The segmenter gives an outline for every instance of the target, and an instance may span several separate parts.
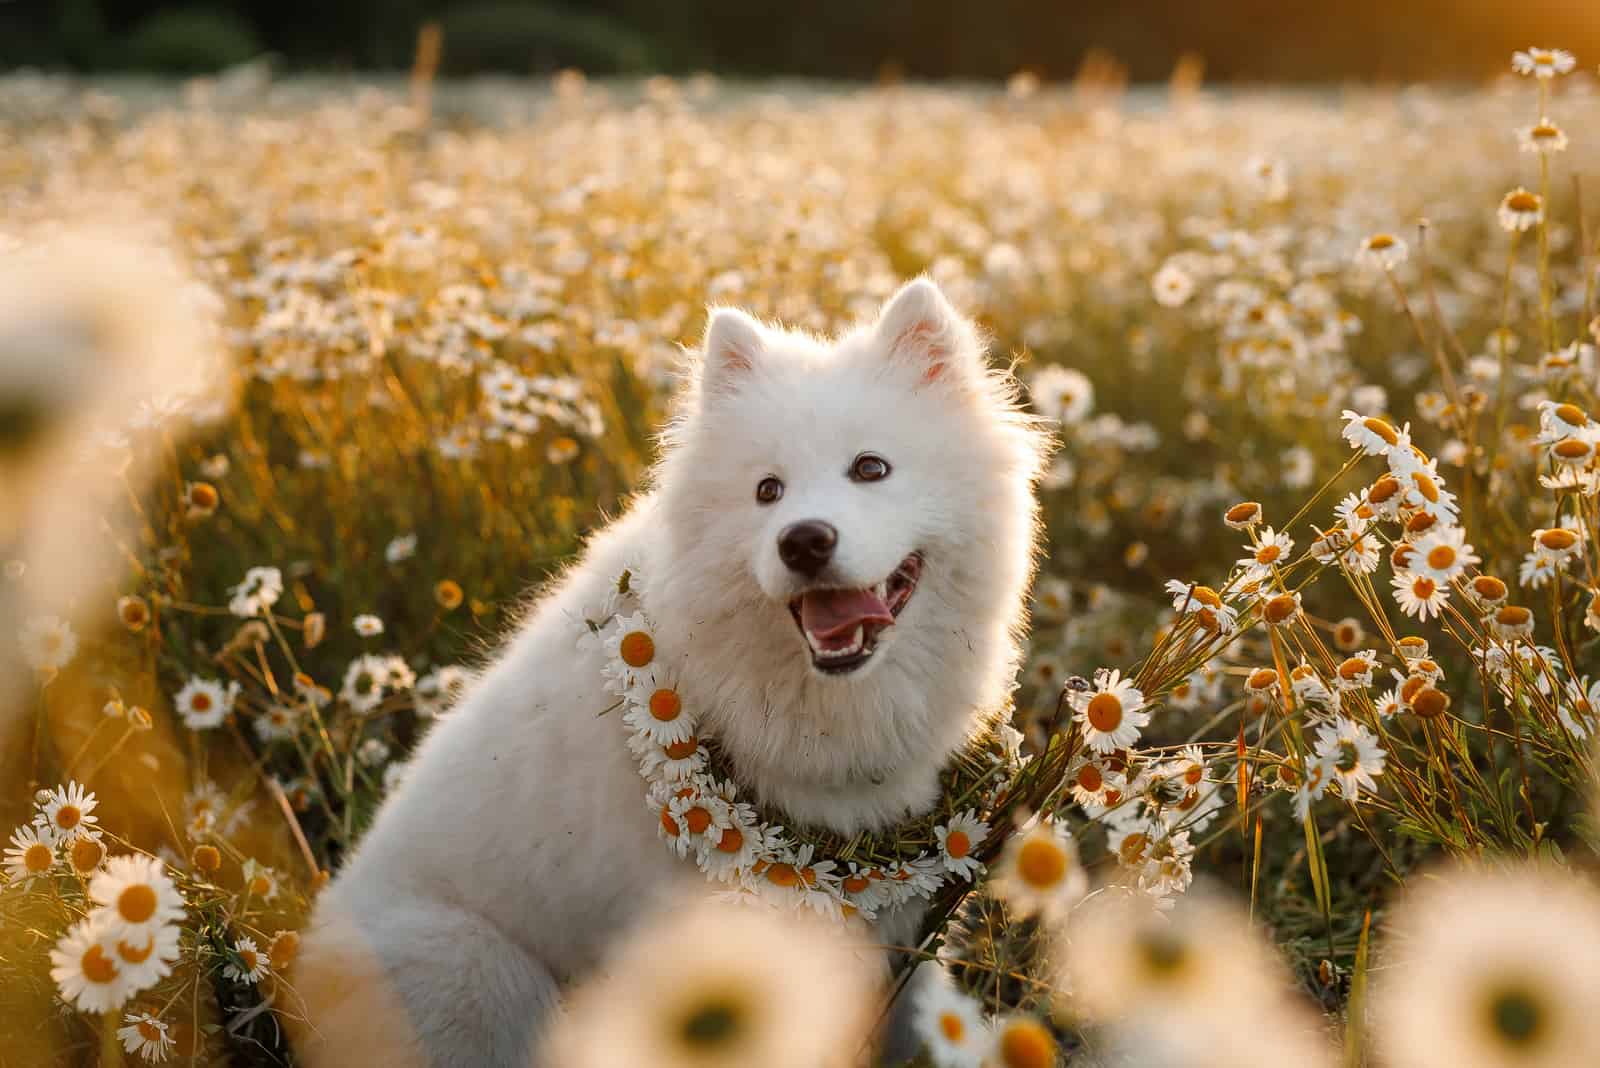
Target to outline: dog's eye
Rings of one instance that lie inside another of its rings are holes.
[[[871,482],[884,479],[890,474],[891,468],[887,461],[881,457],[870,453],[864,453],[855,458],[849,473],[850,479],[860,482]]]
[[[756,491],[756,497],[759,503],[767,504],[775,502],[782,497],[784,490],[784,483],[776,477],[769,476],[759,482]]]

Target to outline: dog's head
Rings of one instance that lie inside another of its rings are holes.
[[[1017,406],[1011,377],[988,368],[977,332],[931,281],[919,278],[891,297],[875,321],[830,341],[772,327],[732,309],[715,309],[661,464],[662,549],[649,584],[669,610],[688,614],[695,644],[694,671],[713,674],[718,698],[741,699],[806,730],[863,743],[862,731],[915,729],[909,706],[1002,700],[1015,665],[1014,637],[1032,564],[1037,514],[1032,491],[1045,449],[1045,437]]]

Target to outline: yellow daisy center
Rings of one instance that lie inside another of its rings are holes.
[[[653,718],[662,722],[670,722],[676,719],[681,712],[682,704],[679,695],[673,690],[669,688],[662,688],[653,692],[649,700],[649,711]]]
[[[1556,528],[1543,531],[1539,536],[1538,541],[1541,546],[1552,551],[1565,551],[1571,549],[1577,542],[1577,535],[1572,531],[1562,528]]]
[[[1018,873],[1026,883],[1037,889],[1049,889],[1058,885],[1065,876],[1067,868],[1067,855],[1059,844],[1045,837],[1035,835],[1024,842],[1018,852],[1017,867]]]
[[[68,804],[60,807],[57,811],[55,818],[56,825],[65,830],[70,830],[76,827],[82,820],[82,812],[77,806]]]
[[[640,668],[650,663],[654,656],[655,648],[652,636],[644,631],[631,631],[623,636],[619,644],[619,653],[624,663],[631,667]]]
[[[73,844],[70,854],[73,867],[81,873],[88,873],[98,867],[105,854],[104,848],[100,842],[88,837],[79,837]]]
[[[1399,439],[1398,434],[1392,426],[1384,420],[1372,417],[1363,419],[1363,426],[1392,446],[1398,443]]]
[[[963,1040],[965,1032],[965,1023],[959,1014],[952,1012],[944,1012],[939,1015],[938,1022],[940,1031],[947,1040],[953,1043],[959,1043]]]
[[[695,753],[698,745],[696,738],[691,737],[685,740],[665,746],[664,751],[669,758],[675,760],[687,759]]]
[[[137,1032],[146,1042],[159,1043],[163,1037],[163,1032],[154,1021],[142,1019],[135,1024]]]
[[[1086,717],[1091,726],[1100,732],[1112,732],[1122,723],[1124,710],[1121,700],[1113,693],[1098,693],[1090,700],[1086,708]]]
[[[1056,1044],[1054,1039],[1042,1025],[1032,1020],[1016,1020],[1007,1026],[1001,1036],[998,1050],[1001,1063],[1007,1068],[1052,1068],[1056,1063]]]
[[[1427,564],[1437,570],[1443,570],[1452,566],[1455,562],[1457,555],[1456,550],[1450,545],[1439,545],[1429,551],[1426,557]]]
[[[130,964],[140,964],[149,958],[154,948],[154,941],[153,936],[147,936],[147,940],[144,946],[136,948],[125,941],[119,941],[117,947],[118,956],[124,961]]]
[[[965,857],[970,853],[971,845],[970,837],[966,832],[959,830],[951,830],[947,835],[945,845],[946,851],[951,857],[959,859]]]
[[[122,918],[129,923],[136,924],[145,922],[154,915],[158,902],[157,894],[149,884],[135,884],[122,891],[117,900],[117,909]]]
[[[36,842],[28,846],[23,856],[24,865],[29,874],[40,874],[50,869],[54,861],[54,852],[49,846]]]
[[[100,943],[94,943],[84,952],[80,960],[80,971],[89,982],[99,984],[109,984],[116,980],[119,973],[115,962],[104,952]]]

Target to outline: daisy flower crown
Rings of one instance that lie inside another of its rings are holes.
[[[640,573],[625,569],[584,624],[579,646],[604,651],[604,689],[617,700],[601,714],[618,712],[647,788],[646,806],[665,848],[697,868],[728,897],[812,910],[826,916],[874,918],[879,912],[915,900],[928,900],[955,882],[970,882],[983,873],[992,815],[1018,772],[1020,734],[1009,726],[1007,715],[996,716],[951,759],[941,776],[941,795],[931,810],[882,833],[843,835],[822,828],[802,826],[742,794],[715,740],[698,732],[698,713],[683,700],[672,669],[658,653],[657,626],[639,603]]]

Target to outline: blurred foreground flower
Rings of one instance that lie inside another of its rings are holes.
[[[619,951],[598,981],[578,992],[552,1041],[550,1063],[567,1068],[612,1068],[619,1065],[651,1065],[657,1068],[745,1068],[810,1068],[852,1064],[859,1054],[875,1009],[874,983],[883,973],[871,947],[846,940],[837,927],[753,905],[703,902],[674,906]]]

